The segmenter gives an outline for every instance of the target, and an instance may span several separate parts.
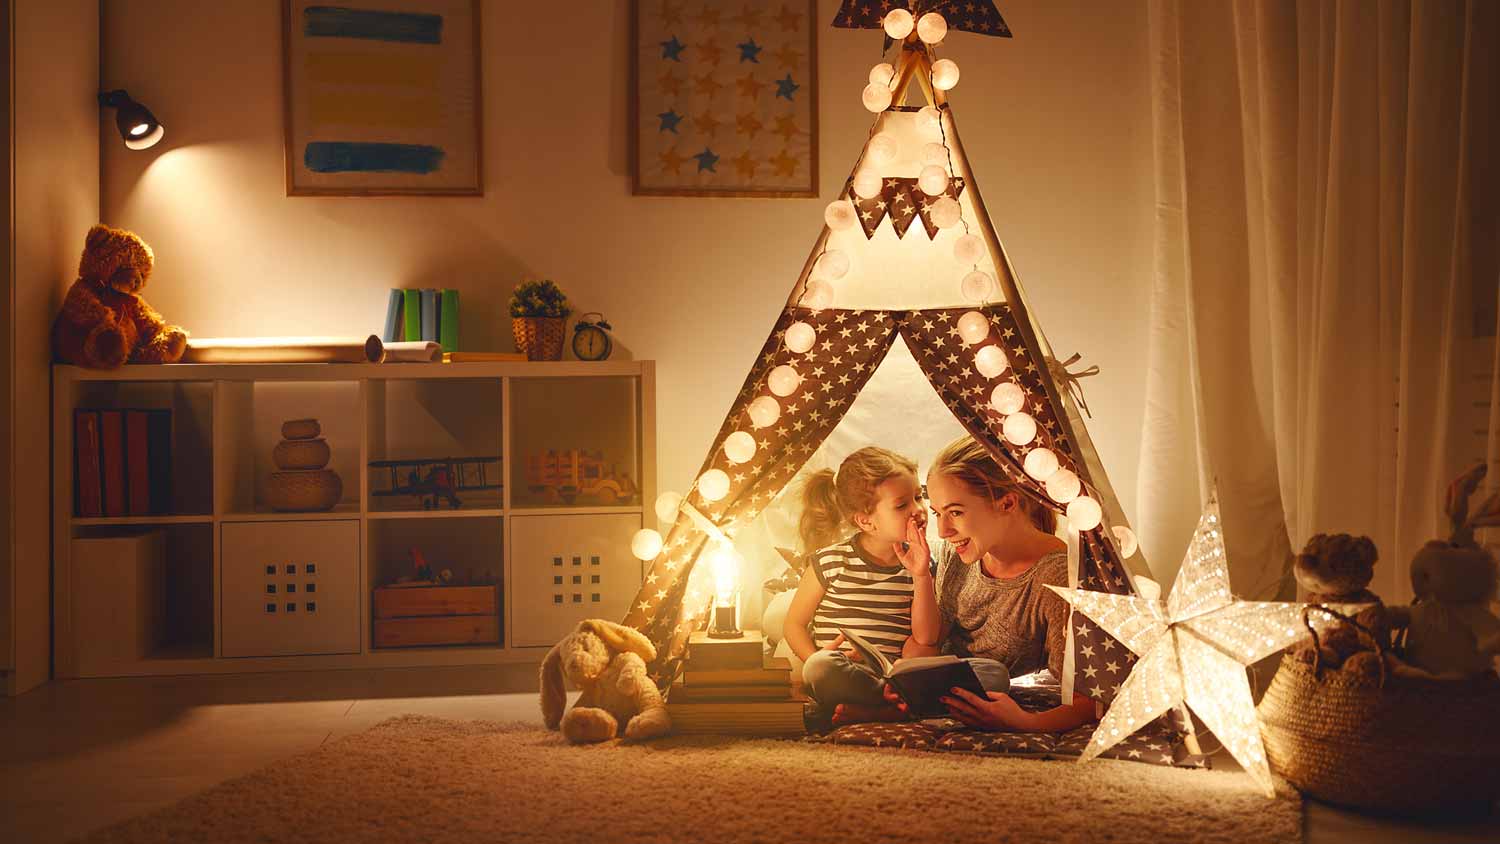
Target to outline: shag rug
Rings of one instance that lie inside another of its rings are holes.
[[[1080,763],[837,746],[789,740],[691,736],[634,745],[571,746],[539,726],[450,721],[422,716],[403,716],[198,794],[174,806],[103,830],[86,841],[340,842],[359,841],[464,842],[692,842],[696,844],[755,842],[1053,842],[1279,842],[1301,841],[1301,803],[1291,791],[1268,800],[1244,774],[1170,768],[1107,760]]]

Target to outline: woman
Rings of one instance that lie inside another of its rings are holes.
[[[1022,709],[1008,696],[1009,678],[1047,668],[1061,678],[1068,620],[1068,605],[1045,585],[1067,585],[1067,545],[1053,533],[1056,517],[1048,507],[1021,491],[980,444],[968,436],[948,445],[936,458],[926,481],[929,504],[943,541],[937,572],[937,588],[941,625],[938,642],[959,656],[996,660],[1009,672],[982,672],[980,679],[987,691],[987,700],[960,688],[944,699],[954,717],[971,726],[992,730],[1062,732],[1094,720],[1096,707],[1091,699],[1075,694],[1071,702],[1036,714]],[[902,654],[906,656],[931,655],[940,651],[911,641]],[[886,697],[894,702],[894,695],[887,686]]]

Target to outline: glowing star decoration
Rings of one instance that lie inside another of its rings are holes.
[[[1139,596],[1070,589],[1048,585],[1076,609],[1140,657],[1091,738],[1079,761],[1092,759],[1175,707],[1185,704],[1211,731],[1268,796],[1275,796],[1245,667],[1290,646],[1308,635],[1303,619],[1304,604],[1238,601],[1231,596],[1218,502],[1210,496],[1167,601]],[[1310,614],[1314,627],[1326,626],[1330,618],[1318,613]]]

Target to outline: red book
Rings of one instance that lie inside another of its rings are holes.
[[[126,515],[127,501],[124,450],[124,425],[123,412],[116,410],[100,411],[100,444],[104,515],[112,517]]]
[[[130,410],[125,412],[125,471],[127,483],[128,511],[130,515],[147,515],[151,513],[151,485],[149,451],[149,414],[142,410]]]
[[[78,517],[97,517],[102,515],[103,507],[101,485],[101,470],[99,444],[99,417],[96,411],[76,410],[75,417],[74,450],[75,512]]]

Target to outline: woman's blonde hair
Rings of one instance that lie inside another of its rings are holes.
[[[846,538],[853,514],[871,512],[876,502],[876,488],[885,481],[902,474],[916,475],[917,465],[912,460],[885,448],[869,446],[851,453],[841,464],[836,474],[832,469],[823,469],[813,473],[806,479],[802,490],[803,508],[799,523],[799,532],[805,554]]]
[[[1056,531],[1056,512],[1010,478],[985,447],[971,436],[964,436],[947,445],[935,458],[930,473],[952,477],[963,483],[975,493],[994,503],[1008,493],[1015,493],[1022,511],[1037,529],[1049,534]]]

